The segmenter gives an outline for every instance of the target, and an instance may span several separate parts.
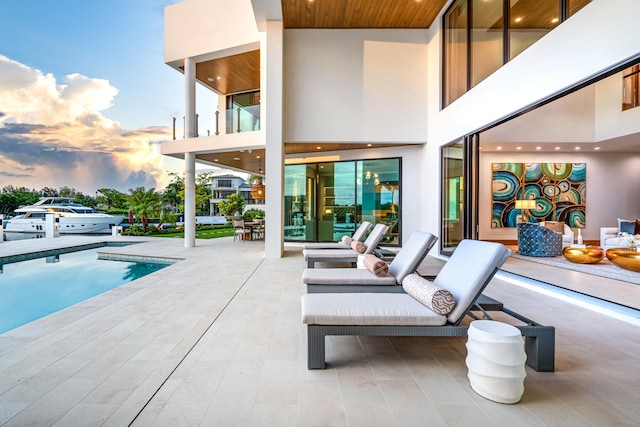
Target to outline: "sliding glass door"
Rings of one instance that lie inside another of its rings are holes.
[[[381,223],[388,225],[389,229],[383,240],[384,244],[395,245],[400,243],[401,209],[400,158],[386,159],[362,160],[285,166],[285,241],[338,241],[345,235],[351,235],[363,220],[374,224]]]

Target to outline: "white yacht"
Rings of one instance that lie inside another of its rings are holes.
[[[45,229],[45,214],[50,213],[59,213],[60,233],[90,234],[110,233],[111,227],[118,225],[124,220],[124,216],[115,216],[101,213],[92,208],[83,206],[77,203],[73,203],[71,198],[59,197],[44,197],[35,204],[21,207],[15,210],[16,216],[7,220],[4,230],[8,232],[33,233],[43,233]]]

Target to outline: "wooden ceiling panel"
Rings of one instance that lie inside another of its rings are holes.
[[[215,90],[219,93],[224,95],[238,93],[260,90],[260,50],[256,50],[248,52],[198,63],[196,65],[196,79]]]
[[[429,28],[445,4],[447,0],[282,0],[283,24],[285,28],[332,28],[336,29],[347,28]]]
[[[265,155],[265,149],[248,150],[197,154],[196,158],[203,161],[223,167],[228,167],[232,169],[245,171],[252,174],[259,175],[264,175]],[[285,143],[284,151],[286,155],[295,154],[314,153],[334,151],[365,149],[388,147],[396,147],[408,145],[422,145],[420,144],[355,144],[319,143]]]

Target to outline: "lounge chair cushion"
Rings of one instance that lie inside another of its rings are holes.
[[[348,245],[350,246],[353,240],[350,236],[343,236],[341,240],[343,244]]]
[[[437,237],[430,233],[426,232],[414,232],[404,244],[402,248],[395,257],[389,266],[389,273],[396,278],[398,286],[400,285],[405,277],[409,274],[415,272],[431,248],[437,240]]]
[[[351,244],[351,248],[355,251],[359,253],[365,253],[366,249],[367,249],[364,243],[359,241],[352,241]]]
[[[448,320],[452,323],[456,323],[464,314],[467,309],[481,293],[482,288],[497,268],[500,268],[512,252],[500,243],[464,239],[460,243],[434,280],[434,284],[450,292],[456,300],[456,305],[448,316]]]
[[[367,270],[373,273],[378,277],[383,277],[387,276],[389,271],[389,267],[387,263],[380,259],[374,255],[368,254],[363,256],[363,263]]]
[[[371,293],[333,294],[304,294],[301,299],[302,311],[302,320],[304,324],[331,325],[373,325],[382,326],[386,325],[409,326],[441,326],[445,324],[447,318],[434,312],[408,295],[404,294]]]
[[[405,292],[435,312],[441,315],[446,315],[451,312],[455,305],[455,300],[451,293],[441,288],[416,274],[410,274],[403,279],[402,286]]]
[[[304,285],[312,284],[313,285],[369,285],[392,286],[396,285],[396,280],[393,276],[389,275],[382,277],[377,277],[367,269],[326,268],[328,269],[304,269],[302,277],[302,281]]]

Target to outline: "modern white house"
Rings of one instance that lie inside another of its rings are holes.
[[[252,193],[252,186],[248,181],[241,177],[231,174],[224,174],[222,175],[216,175],[212,177],[211,189],[210,210],[210,215],[219,215],[220,213],[218,206],[219,202],[226,199],[230,194],[240,194],[245,201],[245,210],[250,209],[255,209],[264,210],[264,199],[254,199]]]
[[[165,63],[184,74],[185,137],[162,143],[162,154],[185,160],[186,185],[185,246],[195,246],[195,161],[266,177],[266,217],[265,256],[281,257],[285,241],[331,241],[365,221],[388,223],[390,229],[384,243],[399,246],[415,230],[427,230],[440,237],[436,250],[448,254],[462,238],[512,242],[517,234],[511,221],[525,213],[515,210],[515,201],[535,190],[536,208],[528,214],[538,219],[564,219],[588,241],[597,241],[601,227],[616,225],[617,218],[640,218],[640,199],[635,188],[640,168],[640,109],[637,102],[640,39],[637,34],[638,0],[482,0],[398,0],[394,1],[304,0],[186,0],[165,8]],[[210,89],[218,103],[215,124],[208,136],[197,136],[198,105],[205,101],[196,99],[196,84]],[[533,181],[526,170],[554,170],[552,179]],[[561,180],[559,170],[574,170],[569,179]]]

